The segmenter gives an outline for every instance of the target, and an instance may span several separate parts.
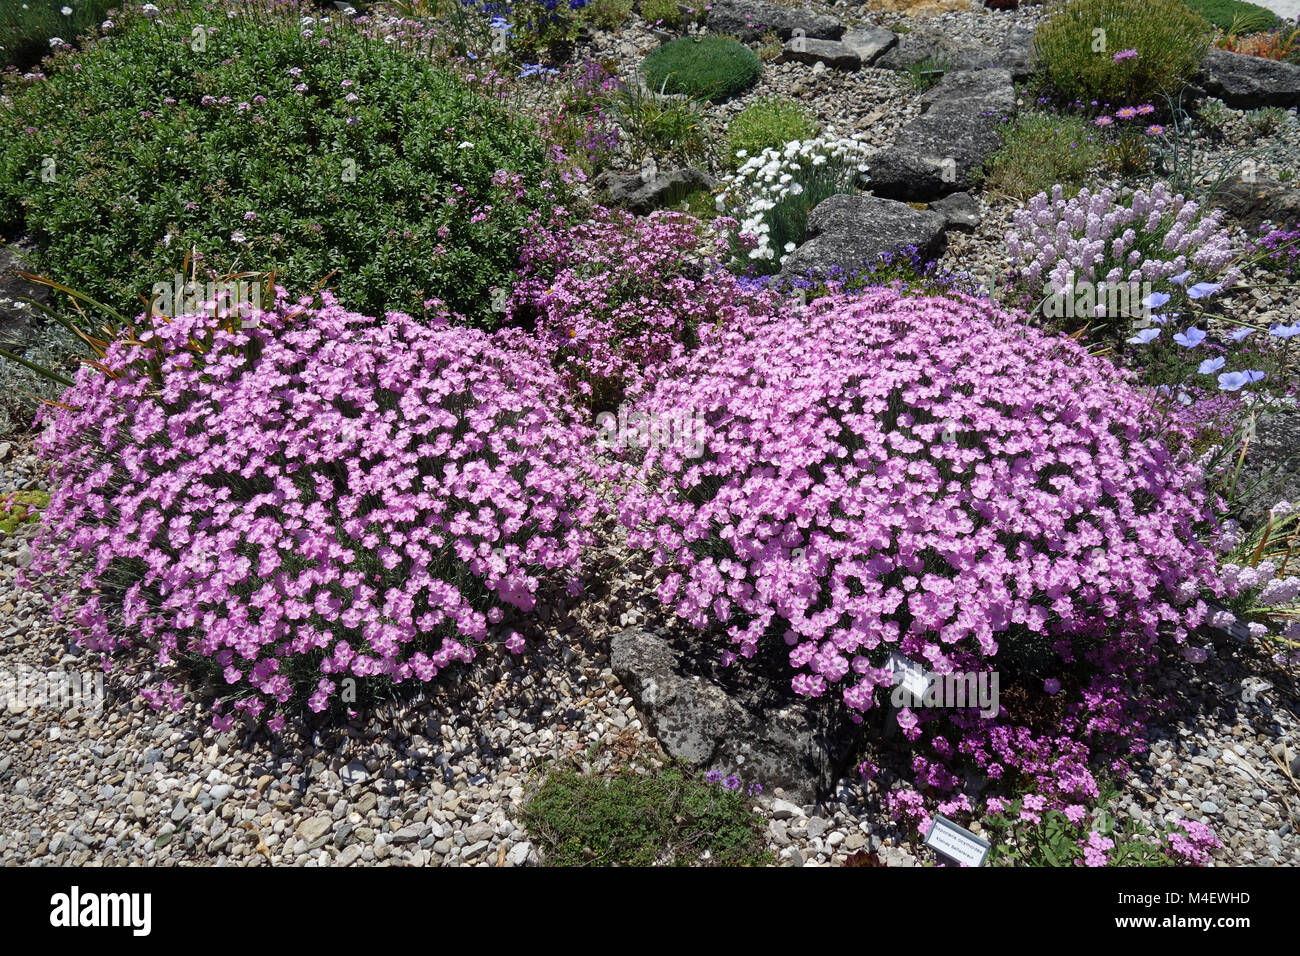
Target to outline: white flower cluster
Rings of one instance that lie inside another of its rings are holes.
[[[837,138],[829,131],[818,138],[791,141],[781,148],[768,148],[757,156],[747,157],[744,150],[737,151],[737,157],[746,160],[736,172],[724,180],[724,190],[717,196],[716,205],[720,212],[729,211],[740,222],[739,233],[753,235],[758,243],[749,253],[750,259],[783,262],[796,247],[795,241],[786,242],[778,260],[773,243],[773,215],[785,204],[817,202],[831,194],[852,192],[856,180],[865,180],[868,167],[864,160],[868,150],[862,133],[849,138]]]

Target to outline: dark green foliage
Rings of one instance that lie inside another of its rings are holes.
[[[544,864],[554,866],[652,865],[657,864],[689,865],[705,862],[717,865],[762,865],[772,863],[762,844],[760,818],[751,811],[751,800],[738,791],[733,792],[671,766],[655,772],[640,773],[626,768],[611,777],[581,775],[569,768],[553,770],[523,808],[522,822],[544,852]],[[708,861],[700,860],[708,850]]]
[[[714,102],[721,102],[745,92],[756,83],[762,71],[762,65],[755,53],[740,42],[720,37],[705,36],[679,38],[661,46],[646,57],[642,67],[648,85],[656,91],[706,98]]]
[[[200,253],[200,274],[274,269],[291,294],[308,290],[329,273],[342,305],[376,316],[395,308],[419,314],[424,300],[439,297],[476,324],[491,325],[491,288],[507,286],[516,262],[522,224],[549,201],[544,145],[527,124],[458,79],[338,21],[322,48],[323,30],[309,37],[295,19],[250,12],[233,18],[195,11],[153,20],[124,15],[110,38],[53,66],[47,82],[13,81],[0,150],[0,232],[34,238],[39,271],[122,311],[136,314],[155,283],[169,282],[192,249]],[[212,22],[197,50],[192,32],[204,20]],[[521,175],[519,189],[504,184],[498,170]]]

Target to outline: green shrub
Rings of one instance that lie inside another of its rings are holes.
[[[25,71],[29,69],[52,51],[51,39],[57,38],[68,44],[75,44],[76,39],[88,33],[95,34],[111,8],[117,5],[113,0],[23,0],[6,0],[0,10],[0,67],[11,65]],[[64,14],[62,9],[69,9],[72,13]]]
[[[628,148],[636,159],[656,158],[687,163],[699,161],[709,154],[712,143],[707,124],[697,104],[690,97],[684,100],[659,94],[653,90],[644,90],[634,83],[624,83],[611,101],[611,106],[628,141]]]
[[[33,236],[39,271],[132,315],[156,283],[170,281],[192,248],[209,274],[274,269],[291,293],[308,290],[329,273],[342,305],[369,314],[395,309],[418,313],[424,300],[437,297],[478,325],[492,323],[491,288],[506,285],[517,261],[519,231],[533,209],[550,203],[543,183],[551,173],[543,144],[531,128],[457,78],[338,22],[322,48],[322,30],[309,38],[296,19],[259,14],[230,17],[208,13],[170,13],[152,22],[137,14],[122,16],[115,36],[55,65],[47,82],[8,81],[13,98],[0,147],[0,231]],[[191,32],[206,18],[205,47],[196,51]]]
[[[1199,14],[1211,24],[1219,29],[1241,35],[1270,29],[1278,24],[1279,18],[1269,10],[1255,4],[1236,0],[1184,0],[1186,6]]]
[[[915,91],[922,92],[926,91],[937,85],[945,73],[951,70],[952,66],[951,58],[941,54],[934,56],[928,56],[917,62],[908,65],[905,69],[910,85]]]
[[[599,28],[608,31],[615,31],[624,25],[631,17],[633,5],[632,0],[593,0],[582,10],[582,17]]]
[[[746,91],[756,83],[763,69],[755,53],[738,41],[712,36],[677,38],[651,52],[644,60],[643,70],[648,86],[670,94],[684,94],[721,102]]]
[[[1002,146],[986,160],[976,178],[986,190],[1025,200],[1059,183],[1068,195],[1074,195],[1085,182],[1089,172],[1101,158],[1102,147],[1095,129],[1082,117],[1063,114],[1025,113],[1001,127]]]
[[[1044,79],[1066,99],[1096,100],[1117,107],[1147,102],[1161,92],[1173,94],[1191,78],[1209,46],[1212,31],[1208,23],[1177,0],[1069,0],[1034,32],[1035,56]],[[1136,55],[1118,60],[1114,56],[1136,50]]]
[[[641,0],[640,11],[642,18],[650,24],[658,24],[663,27],[670,28],[681,26],[686,19],[678,4],[678,0]]]
[[[583,776],[570,769],[553,770],[524,806],[521,816],[525,827],[544,852],[547,866],[647,866],[659,863],[686,865],[703,862],[726,866],[767,864],[772,862],[763,847],[759,818],[750,811],[751,801],[742,794],[670,766],[656,772],[639,773],[627,767],[612,777]]]
[[[733,168],[738,167],[743,158],[738,158],[737,153],[742,151],[748,156],[759,155],[764,149],[780,147],[791,141],[810,139],[818,133],[819,125],[813,115],[795,100],[780,96],[766,96],[754,102],[733,118],[727,128],[727,163]]]

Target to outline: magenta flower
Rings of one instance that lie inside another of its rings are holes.
[[[1113,61],[1117,63],[1136,58],[1138,54],[1137,49],[1125,49],[1117,52],[1113,55]]]

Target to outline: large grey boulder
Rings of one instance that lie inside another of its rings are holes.
[[[928,60],[944,62],[948,70],[972,70],[993,66],[998,55],[992,48],[978,42],[953,39],[941,31],[929,28],[919,28],[899,36],[896,44],[881,56],[873,65],[880,68],[902,70]]]
[[[1229,183],[1214,194],[1211,201],[1213,205],[1221,207],[1231,216],[1237,220],[1250,235],[1256,235],[1265,222],[1271,222],[1278,227],[1290,229],[1300,225],[1300,190],[1272,181],[1258,181],[1254,182],[1238,179]]]
[[[837,40],[845,33],[846,27],[835,18],[804,9],[795,9],[760,0],[717,0],[708,12],[707,25],[710,33],[734,35],[746,43],[758,40],[768,31],[773,31],[783,40],[790,39],[798,29],[807,38]]]
[[[972,176],[982,165],[987,156],[1002,144],[997,127],[1016,110],[1016,96],[1010,72],[1001,68],[952,72],[921,98],[925,112],[902,128],[891,147],[871,160],[870,187],[877,196],[908,201],[927,201],[972,187]]]
[[[937,113],[922,115],[905,126],[899,133],[894,146],[878,155],[871,161],[869,185],[876,196],[907,201],[929,201],[953,192],[966,191],[973,187],[972,176],[982,165],[987,156],[1000,146],[1001,139],[997,131],[997,121],[979,114]]]
[[[1012,29],[994,59],[993,66],[1008,70],[1017,83],[1026,80],[1034,73],[1035,59],[1033,45],[1033,31],[1027,28],[1017,27]]]
[[[915,246],[923,259],[935,259],[943,250],[947,218],[942,213],[916,209],[904,203],[871,196],[841,195],[831,196],[814,208],[808,220],[807,240],[787,258],[782,268],[783,276],[811,274],[825,276],[839,270],[847,272],[860,268],[896,246]]]
[[[649,632],[629,628],[613,636],[611,643],[611,668],[630,693],[648,728],[669,755],[702,770],[718,770],[769,789],[780,787],[799,802],[812,803],[831,790],[849,755],[855,727],[846,719],[833,717],[825,702],[793,699],[776,698],[756,704],[762,693],[750,695],[748,700],[703,674],[693,673],[687,658],[667,640]]]
[[[923,111],[928,114],[995,114],[999,116],[1011,115],[1016,109],[1017,98],[1010,70],[992,68],[986,69],[953,72],[945,75],[937,85],[922,95],[920,101]]]
[[[862,65],[870,66],[898,43],[898,36],[892,32],[882,28],[873,27],[845,32],[840,41],[858,54]]]
[[[820,62],[830,68],[846,71],[854,71],[860,68],[862,62],[860,57],[854,49],[843,42],[817,39],[797,38],[786,41],[777,62],[797,62],[813,65]]]
[[[715,183],[707,173],[693,166],[670,170],[648,170],[640,174],[623,175],[610,172],[598,177],[595,184],[612,205],[624,207],[637,214],[645,214],[679,201],[694,191],[711,189]]]
[[[1241,54],[1216,48],[1210,50],[1201,62],[1195,82],[1210,95],[1218,98],[1233,109],[1251,109],[1269,106],[1288,107],[1300,105],[1300,67],[1288,62]]]

